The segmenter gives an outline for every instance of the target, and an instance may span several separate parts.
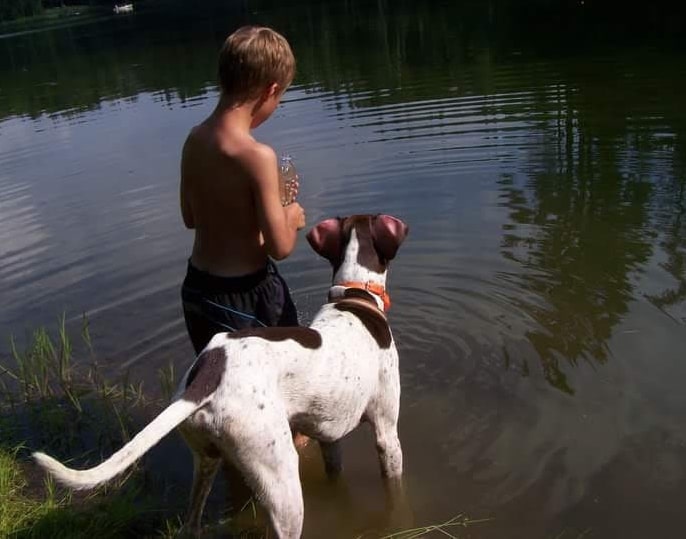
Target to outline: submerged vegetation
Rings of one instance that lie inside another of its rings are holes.
[[[454,535],[456,528],[466,528],[473,525],[487,522],[493,519],[488,518],[482,519],[471,519],[466,515],[460,514],[442,523],[404,530],[383,536],[381,539],[417,539],[421,537],[426,537],[436,531],[436,535],[455,539],[459,536]]]

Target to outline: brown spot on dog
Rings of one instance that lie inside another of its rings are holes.
[[[372,296],[368,291],[356,288],[349,288],[344,291],[343,297],[350,299],[358,299],[364,301],[368,307],[378,310],[378,308],[375,300]]]
[[[217,389],[225,369],[227,359],[224,348],[218,347],[202,352],[191,369],[187,380],[186,389],[183,396],[184,400],[187,400],[198,403],[211,394]]]
[[[391,346],[392,337],[389,325],[385,315],[377,307],[375,302],[364,292],[367,298],[363,298],[356,293],[335,303],[335,308],[341,311],[351,312],[360,320],[375,340],[380,348],[387,349]],[[348,292],[354,292],[351,290],[346,290],[346,296],[348,296]]]
[[[248,328],[227,334],[227,338],[234,339],[249,337],[256,337],[275,342],[282,341],[290,339],[295,341],[302,346],[309,349],[318,349],[322,344],[322,340],[321,336],[317,331],[310,328],[293,326],[295,327],[278,327]]]

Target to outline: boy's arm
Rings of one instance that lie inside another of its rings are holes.
[[[266,145],[259,144],[250,149],[243,162],[246,170],[254,183],[255,205],[258,224],[263,236],[268,254],[275,259],[279,260],[287,257],[294,249],[297,237],[297,231],[305,226],[304,213],[299,204],[295,203],[285,207],[281,205],[276,153]]]

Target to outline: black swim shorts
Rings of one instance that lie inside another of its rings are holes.
[[[187,329],[195,350],[198,354],[216,333],[235,331],[242,328],[273,326],[298,326],[297,312],[286,284],[273,262],[269,260],[266,268],[252,274],[238,277],[219,277],[198,269],[189,262],[186,276],[182,288],[183,310]]]

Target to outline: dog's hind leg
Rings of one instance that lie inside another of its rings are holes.
[[[268,514],[272,527],[278,539],[298,539],[302,532],[304,507],[298,468],[298,455],[293,443],[285,411],[267,409],[262,409],[261,416],[257,420],[254,415],[243,421],[239,420],[231,422],[231,432],[238,434],[234,452],[228,455],[242,472],[248,484],[254,491],[258,500]]]
[[[201,519],[207,497],[212,487],[213,481],[218,470],[221,460],[220,458],[215,458],[199,454],[193,451],[194,465],[194,470],[193,481],[186,524],[186,528],[195,536],[200,535],[201,525]]]
[[[298,470],[298,455],[293,446],[292,454],[285,457],[275,470],[270,470],[271,476],[267,478],[268,487],[261,492],[260,501],[269,514],[272,527],[278,539],[297,539],[301,538],[304,516],[304,504]]]

